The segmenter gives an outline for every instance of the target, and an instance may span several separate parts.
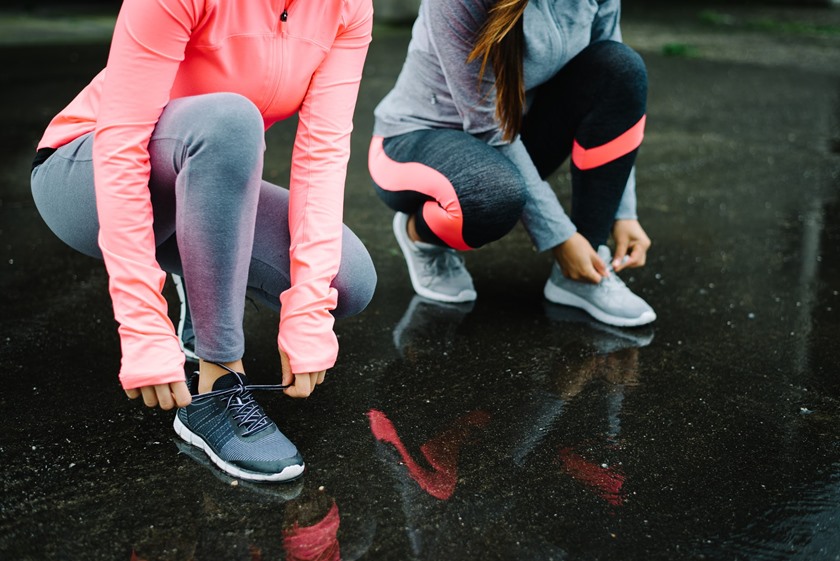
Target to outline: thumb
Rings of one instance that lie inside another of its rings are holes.
[[[286,353],[280,348],[281,368],[282,376],[281,380],[281,384],[285,386],[289,386],[294,384],[295,382],[294,376],[292,372],[289,359]]]
[[[593,267],[595,271],[600,276],[597,278],[593,278],[592,281],[597,283],[601,281],[601,278],[609,275],[607,267],[603,260],[598,255],[593,253],[592,262]]]
[[[624,259],[627,253],[628,247],[628,240],[625,238],[616,240],[616,247],[615,252],[613,258],[612,265],[614,270],[618,271],[622,268]]]

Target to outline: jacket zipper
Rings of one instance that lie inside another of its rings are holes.
[[[285,31],[285,27],[288,17],[288,6],[291,0],[283,0],[283,9],[279,19],[280,23],[279,26],[278,35],[275,39],[275,44],[272,49],[271,59],[272,61],[270,68],[277,70],[272,77],[271,86],[268,91],[268,98],[261,109],[263,113],[269,109],[273,103],[276,96],[278,87],[281,82],[283,73],[283,51]]]
[[[288,10],[290,3],[291,5],[291,0],[283,0],[283,7],[282,12],[280,16],[280,25],[281,33],[284,29],[286,23],[288,19]]]

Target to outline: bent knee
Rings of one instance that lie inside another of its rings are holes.
[[[479,200],[471,201],[464,201],[464,238],[470,247],[477,248],[499,239],[511,231],[519,221],[526,202],[526,186],[520,174],[515,169],[511,169],[508,173],[498,170],[497,180],[485,190]]]
[[[359,239],[348,230],[345,230],[341,263],[337,274],[332,284],[338,293],[338,303],[333,315],[338,318],[345,318],[361,313],[368,305],[373,297],[377,282],[377,274],[372,260],[367,250]]]
[[[622,81],[636,82],[641,81],[647,82],[647,72],[645,63],[640,54],[626,44],[610,40],[595,42],[591,46],[596,52],[597,64],[602,65],[604,72]]]

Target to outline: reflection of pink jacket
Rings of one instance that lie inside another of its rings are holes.
[[[321,371],[334,365],[338,348],[329,311],[337,305],[337,293],[329,286],[339,267],[343,197],[353,112],[372,27],[372,0],[124,0],[118,17],[107,67],[50,123],[38,147],[58,147],[89,131],[95,131],[94,166],[100,232],[99,241],[110,278],[110,289],[122,344],[121,384],[126,388],[184,380],[183,359],[161,292],[165,278],[156,261],[148,183],[149,173],[148,140],[163,109],[172,98],[215,92],[235,92],[247,97],[261,110],[266,127],[299,111],[299,124],[292,157],[290,214],[292,287],[281,296],[280,346],[289,354],[293,372]]]

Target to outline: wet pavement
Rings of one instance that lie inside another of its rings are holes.
[[[0,364],[2,368],[0,454],[0,560],[201,560],[340,559],[348,560],[840,559],[840,368],[837,363],[840,296],[840,10],[651,8],[641,3],[625,9],[625,39],[642,52],[651,74],[648,131],[638,164],[640,215],[654,242],[648,267],[622,276],[658,310],[659,318],[650,328],[614,329],[541,299],[549,259],[532,251],[523,230],[466,257],[480,297],[474,306],[434,305],[413,296],[384,205],[374,195],[364,166],[372,109],[396,77],[409,38],[407,28],[377,27],[362,87],[347,192],[346,221],[370,248],[381,282],[367,312],[337,324],[342,355],[323,386],[305,401],[264,394],[260,402],[303,452],[309,469],[302,480],[290,485],[254,486],[227,478],[175,442],[171,412],[151,411],[125,398],[117,383],[118,345],[102,264],[64,247],[42,224],[29,196],[27,172],[34,145],[46,123],[105,62],[106,43],[85,18],[0,18],[0,151]],[[246,369],[258,383],[278,381],[274,313],[248,307]],[[270,131],[265,175],[285,184],[293,123]],[[568,184],[562,172],[552,181],[568,203]]]

